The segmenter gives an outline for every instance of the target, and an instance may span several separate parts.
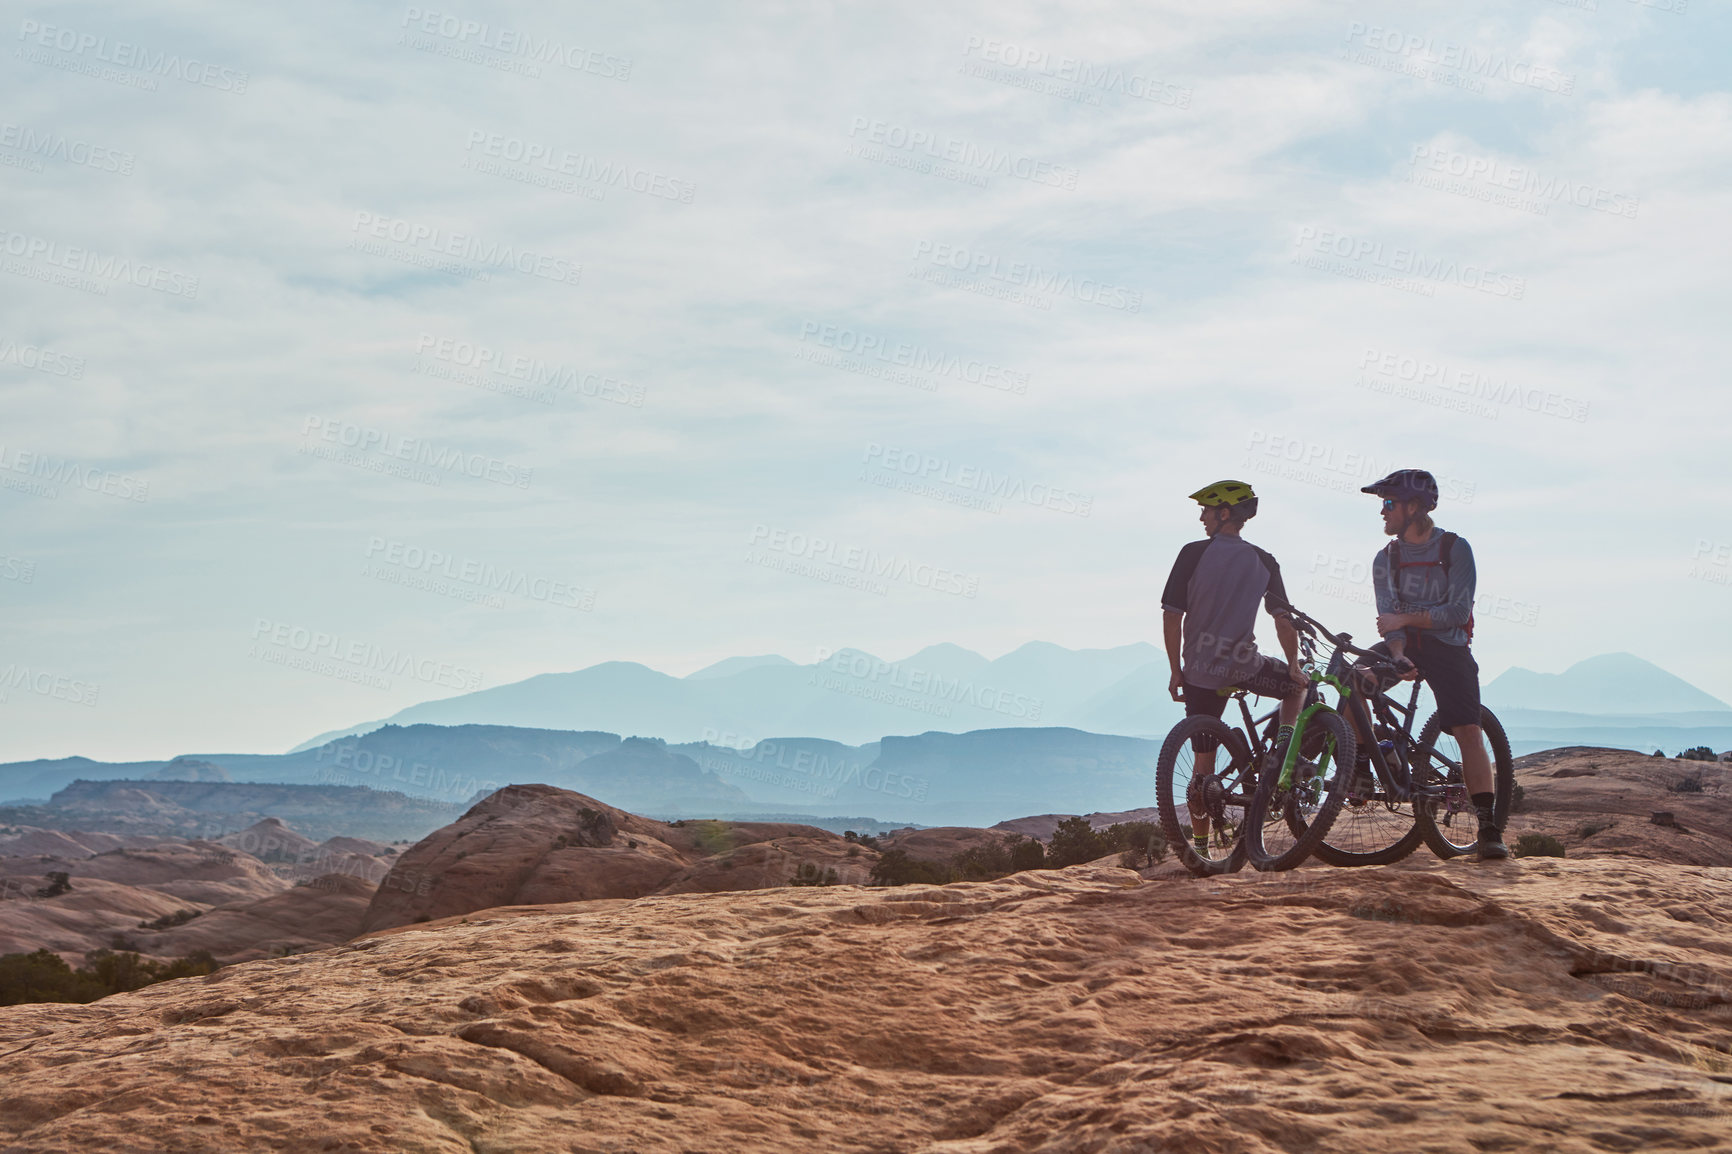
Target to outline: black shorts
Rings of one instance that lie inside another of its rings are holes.
[[[1462,725],[1480,725],[1481,698],[1478,665],[1468,646],[1457,646],[1430,639],[1417,644],[1410,642],[1404,653],[1413,662],[1435,698],[1440,726],[1446,733]],[[1371,650],[1386,656],[1390,653],[1387,644],[1379,643]]]
[[[1285,699],[1304,692],[1306,687],[1291,681],[1286,662],[1263,655],[1260,667],[1251,676],[1241,679],[1233,688],[1246,690],[1260,697]],[[1202,688],[1185,681],[1182,686],[1186,716],[1205,715],[1222,718],[1230,696],[1219,690]]]

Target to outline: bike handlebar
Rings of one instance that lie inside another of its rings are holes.
[[[1375,666],[1387,666],[1392,670],[1396,668],[1392,659],[1381,654],[1351,644],[1351,635],[1346,633],[1334,633],[1320,622],[1294,607],[1289,606],[1291,616],[1301,624],[1322,635],[1339,648],[1360,657],[1366,658]]]

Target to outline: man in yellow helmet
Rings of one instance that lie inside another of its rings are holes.
[[[1258,499],[1250,484],[1226,479],[1197,491],[1189,498],[1199,503],[1205,539],[1186,544],[1178,555],[1162,595],[1164,637],[1171,668],[1169,688],[1174,700],[1184,702],[1186,715],[1223,716],[1227,698],[1220,690],[1242,688],[1260,696],[1280,699],[1280,730],[1275,749],[1284,753],[1308,683],[1298,663],[1298,640],[1278,564],[1269,553],[1241,539],[1242,526],[1257,513]],[[1286,657],[1285,662],[1258,653],[1253,632],[1260,602],[1274,619],[1277,638]],[[1208,814],[1191,807],[1192,835],[1204,844],[1208,834]],[[1198,780],[1212,771],[1215,750],[1198,745]]]

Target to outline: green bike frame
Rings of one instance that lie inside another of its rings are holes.
[[[1338,712],[1320,700],[1304,709],[1296,721],[1292,737],[1286,750],[1278,786],[1282,791],[1291,791],[1293,787],[1293,777],[1306,728],[1311,718],[1321,712]],[[1343,704],[1351,695],[1352,689],[1336,676],[1319,671],[1314,664],[1307,667],[1306,671],[1313,684],[1327,684],[1336,689]],[[1326,749],[1318,766],[1320,771],[1327,767],[1332,752]],[[1321,784],[1322,777],[1320,773],[1313,784]]]

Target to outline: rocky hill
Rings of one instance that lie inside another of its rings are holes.
[[[864,882],[878,856],[820,828],[791,824],[702,821],[660,822],[626,812],[580,794],[540,784],[505,787],[476,805],[460,819],[400,854],[380,886],[364,924],[371,930],[446,917],[496,906],[639,897],[654,893],[708,892],[786,886],[802,864],[836,870],[839,881]]]
[[[0,824],[140,836],[213,839],[240,832],[270,816],[291,823],[302,834],[318,841],[337,835],[388,841],[417,838],[461,815],[466,805],[425,799],[356,785],[303,785],[257,782],[116,779],[75,781],[54,793],[43,806],[0,806]]]
[[[1246,1151],[1727,1150],[1732,1086],[1732,882],[1725,869],[1636,861],[1527,859],[1480,867],[1419,858],[1385,869],[1152,881],[1106,866],[1023,873],[997,882],[879,890],[847,886],[518,907],[398,928],[318,953],[242,965],[81,1006],[29,1005],[0,1010],[0,1145],[20,1153],[98,1149],[438,1151],[797,1152]]]

